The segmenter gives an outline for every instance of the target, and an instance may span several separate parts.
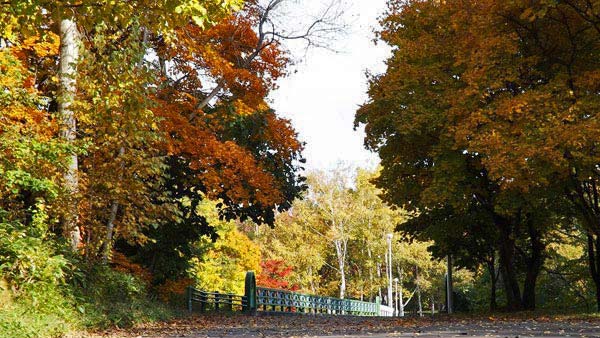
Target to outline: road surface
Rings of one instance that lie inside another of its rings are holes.
[[[480,318],[476,319],[455,317],[437,319],[344,317],[291,315],[283,316],[207,315],[178,320],[168,323],[156,324],[125,331],[115,331],[108,333],[103,333],[101,337],[120,338],[132,337],[147,338],[173,338],[177,337],[198,338],[225,338],[229,337],[250,338],[263,338],[267,337],[282,338],[318,337],[337,338],[382,338],[405,337],[434,338],[467,337],[515,338],[528,337],[579,337],[600,338],[600,318],[573,319],[569,318],[552,318],[544,317],[533,320],[513,319]]]

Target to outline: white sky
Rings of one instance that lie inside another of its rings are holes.
[[[308,52],[301,62],[292,68],[297,72],[280,81],[280,88],[271,94],[272,106],[280,115],[291,120],[299,135],[300,140],[307,143],[304,154],[307,161],[306,169],[331,169],[341,162],[354,167],[372,167],[378,163],[378,157],[363,148],[364,131],[353,131],[354,115],[357,109],[367,98],[366,70],[376,73],[384,72],[385,68],[384,61],[389,55],[389,47],[373,43],[374,31],[378,24],[377,19],[385,10],[385,0],[347,0],[346,22],[350,25],[348,33],[335,44],[336,53],[322,49],[314,49]],[[318,5],[316,0],[304,0],[303,5],[309,10]]]

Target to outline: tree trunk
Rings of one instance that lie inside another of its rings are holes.
[[[308,271],[310,278],[309,277],[310,283],[310,285],[312,294],[316,294],[316,288],[315,286],[313,273],[312,268],[311,266],[308,267]]]
[[[500,260],[499,261],[502,280],[506,292],[507,304],[507,310],[512,311],[521,309],[521,295],[515,269],[515,240],[513,234],[512,227],[507,220],[497,220],[496,224],[497,224],[500,230],[499,256]]]
[[[398,265],[397,267],[399,276],[397,297],[398,301],[399,309],[399,315],[400,317],[404,317],[405,313],[404,308],[405,306],[403,296],[403,269]]]
[[[419,284],[418,285],[419,279],[419,271],[418,266],[415,266],[415,274],[417,285],[417,291],[418,309],[418,313],[421,318],[423,315],[422,303],[421,294],[421,290]]]
[[[381,278],[382,274],[381,267],[381,263],[377,263],[377,270],[378,284],[377,282],[378,288],[378,295],[380,300],[382,300],[382,289],[380,283]]]
[[[342,240],[335,240],[334,242],[337,256],[338,260],[338,265],[340,276],[340,299],[344,299],[345,295],[346,287],[345,264],[345,251],[346,253],[345,242]]]
[[[591,275],[595,285],[596,290],[596,294],[597,310],[600,311],[600,247],[600,236],[596,236],[594,239],[594,235],[589,231],[587,236],[588,242],[588,247],[587,245],[588,253],[588,261]]]
[[[107,231],[104,245],[103,256],[103,261],[106,265],[112,249],[113,236],[114,230],[114,223],[118,214],[119,204],[116,198],[112,201],[109,214],[109,218],[107,224]],[[120,166],[120,171],[118,179],[119,183],[123,178],[124,163],[122,162]],[[121,146],[118,153],[117,159],[123,156],[125,152],[125,147]]]
[[[367,292],[369,293],[369,301],[372,302],[373,302],[373,290],[372,286],[374,285],[374,279],[373,266],[371,265],[369,265],[369,287]],[[367,248],[368,257],[368,261],[371,262],[372,262],[372,253],[370,248]]]
[[[451,255],[448,255],[447,260],[447,270],[446,289],[447,313],[451,315],[454,311],[453,292],[453,280],[452,271],[453,273],[452,259]]]
[[[112,202],[109,215],[109,219],[107,223],[107,231],[104,245],[103,256],[103,263],[107,265],[110,254],[112,248],[113,235],[114,227],[114,222],[115,222],[119,207],[119,203],[116,200]]]
[[[60,23],[60,58],[59,64],[60,94],[58,109],[58,118],[60,122],[60,134],[67,144],[72,145],[76,139],[77,127],[76,118],[72,108],[76,93],[76,66],[79,56],[79,47],[80,37],[75,23],[73,19],[63,19]],[[63,230],[66,236],[70,239],[72,250],[76,251],[80,243],[81,234],[78,225],[78,196],[79,188],[78,165],[78,155],[73,151],[70,156],[68,165],[63,177],[67,196],[66,210],[62,222]]]
[[[488,271],[490,275],[491,283],[490,306],[490,310],[492,311],[497,310],[497,286],[498,276],[496,271],[495,262],[495,253],[492,253],[492,255],[491,259],[487,262],[488,266]]]
[[[536,282],[542,267],[544,258],[543,255],[544,245],[542,242],[540,232],[528,221],[528,230],[531,243],[531,252],[529,257],[527,257],[527,270],[524,284],[522,302],[523,300],[523,308],[527,310],[534,310],[536,305],[535,296]]]

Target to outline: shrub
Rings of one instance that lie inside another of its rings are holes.
[[[26,227],[18,223],[0,222],[0,274],[4,279],[0,286],[3,290],[2,295],[3,302],[0,307],[0,337],[28,338],[33,337],[57,337],[77,326],[78,316],[74,306],[75,301],[71,294],[71,290],[66,283],[66,278],[70,273],[73,265],[60,252],[60,248],[56,241],[51,240],[51,235],[46,232],[34,222],[32,226]]]
[[[84,303],[85,325],[89,327],[105,328],[110,326],[125,327],[140,322],[170,319],[174,313],[167,306],[149,299],[147,293],[147,286],[144,281],[137,277],[125,272],[112,270],[108,267],[93,267],[87,274],[86,284],[79,295]]]

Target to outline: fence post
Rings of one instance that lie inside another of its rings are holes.
[[[215,311],[217,312],[219,311],[221,298],[220,293],[217,291],[216,291],[214,296],[215,304]]]
[[[204,312],[207,307],[208,298],[207,294],[203,291],[200,294],[200,311],[203,312]]]
[[[188,309],[189,312],[193,312],[193,306],[192,302],[193,292],[193,288],[192,286],[188,286],[186,290],[187,301]]]
[[[256,301],[257,303],[256,296],[257,292],[256,283],[255,273],[252,271],[247,271],[245,279],[245,294],[246,302],[245,307],[243,310],[248,313],[254,313],[257,308]]]
[[[233,296],[231,294],[227,294],[226,299],[227,297],[226,303],[226,307],[227,311],[232,312],[233,310]]]
[[[376,304],[376,312],[375,316],[381,316],[381,301],[379,296],[376,296],[375,302]]]

